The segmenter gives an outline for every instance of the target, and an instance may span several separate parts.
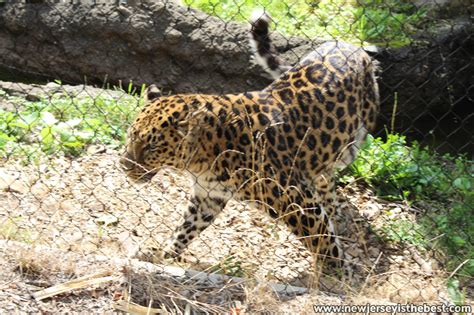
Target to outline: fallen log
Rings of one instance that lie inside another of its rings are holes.
[[[131,81],[136,85],[153,82],[166,90],[174,92],[225,93],[259,89],[270,83],[262,70],[252,61],[248,41],[248,24],[228,22],[170,1],[129,1],[129,5],[79,3],[73,5],[49,2],[22,4],[0,3],[0,80],[5,72],[32,76],[37,73],[41,78],[59,79],[66,83],[79,84],[89,83],[103,86],[105,81],[114,84]],[[392,116],[394,103],[397,107],[396,130],[419,129],[423,119],[433,117],[427,124],[436,126],[443,115],[452,111],[459,117],[470,116],[474,91],[473,77],[474,67],[470,57],[474,54],[474,26],[469,17],[458,16],[416,35],[412,44],[401,48],[379,47],[379,53],[373,56],[380,61],[382,70],[380,83],[382,102],[379,129],[388,124]],[[307,39],[297,38],[287,38],[273,33],[274,42],[284,58],[293,63],[310,51],[317,43]]]

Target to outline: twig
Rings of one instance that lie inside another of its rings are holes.
[[[128,302],[123,300],[121,300],[111,305],[117,310],[119,310],[128,313],[141,315],[152,314],[166,314],[165,310],[155,308],[147,307],[142,306],[132,302]]]
[[[448,277],[446,280],[447,281],[454,276],[461,267],[469,261],[471,260],[469,259],[467,259],[461,263]]]
[[[360,290],[359,291],[359,297],[364,290],[368,283],[369,279],[372,275],[372,274],[380,259],[383,253],[382,251],[381,251],[376,259],[369,272]]]
[[[114,275],[110,270],[106,272],[99,273],[97,274],[84,276],[65,283],[59,284],[40,291],[34,293],[33,297],[38,301],[63,293],[78,289],[117,280],[121,277],[117,274]]]
[[[206,281],[211,284],[218,285],[222,283],[242,284],[248,282],[248,279],[237,277],[233,277],[225,275],[204,272],[191,269],[184,269],[179,267],[156,264],[140,261],[136,259],[129,259],[109,257],[100,255],[90,255],[89,263],[100,262],[107,261],[119,268],[124,267],[128,267],[134,270],[143,270],[152,273],[159,273],[170,278],[177,278],[181,281],[191,278]],[[82,277],[66,283],[43,290],[51,290],[52,293],[54,287],[57,291],[59,286],[67,285],[70,287],[59,293],[55,291],[54,295],[71,290],[74,285],[77,285],[72,289],[80,288],[91,285],[119,279],[119,275],[108,271],[108,272]],[[270,282],[263,282],[261,283],[269,285],[272,289],[280,294],[288,295],[297,294],[304,294],[308,292],[307,288],[288,285],[286,284]],[[53,249],[43,245],[30,246],[20,242],[0,240],[0,247],[9,248],[12,246],[16,246],[20,248],[26,248],[30,250],[38,250],[42,251],[53,252],[59,255],[64,255],[64,251]],[[82,286],[76,286],[82,281],[89,281]],[[42,298],[41,299],[45,298],[37,292],[35,294]]]

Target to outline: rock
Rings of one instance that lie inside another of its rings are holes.
[[[30,187],[21,179],[21,174],[12,172],[10,172],[0,169],[0,191],[11,192],[21,193],[22,194],[27,193],[30,191]]]
[[[91,155],[105,153],[107,149],[104,145],[91,145],[89,146],[88,146],[86,151],[87,153],[87,154]]]
[[[365,207],[360,210],[361,214],[366,218],[370,220],[374,219],[380,214],[381,208],[382,208],[380,204],[373,202],[369,202],[367,203],[366,203]]]
[[[77,211],[80,209],[80,205],[76,204],[79,202],[73,199],[70,199],[68,200],[61,201],[60,206],[62,210],[68,213],[74,213],[72,212]]]
[[[460,0],[413,0],[414,4],[419,7],[424,8],[428,13],[430,17],[445,18],[449,18],[457,15],[461,12],[474,12],[474,2],[470,1]]]
[[[100,217],[94,220],[98,225],[107,226],[112,225],[116,225],[119,221],[119,219],[117,217],[117,216],[110,214],[105,214]]]
[[[380,253],[380,249],[376,247],[372,247],[368,249],[368,252],[371,257],[372,258],[376,259],[376,257],[377,259]]]
[[[42,199],[46,197],[51,191],[50,187],[46,184],[42,182],[38,181],[31,186],[31,191],[32,195],[41,200]]]
[[[352,258],[361,256],[362,254],[362,250],[356,247],[351,247],[347,249],[345,249],[345,254],[350,255]]]
[[[167,42],[171,44],[178,44],[181,39],[182,39],[183,35],[181,32],[175,29],[171,28],[170,28],[166,30],[164,35]]]

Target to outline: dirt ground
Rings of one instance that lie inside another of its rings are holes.
[[[370,230],[382,224],[387,212],[415,220],[416,210],[403,205],[378,200],[371,191],[362,187],[346,187],[343,192],[354,206],[354,212],[347,215],[341,224],[345,250],[350,255],[354,271],[351,277],[340,277],[334,272],[322,272],[310,254],[286,228],[254,209],[232,201],[213,225],[191,244],[185,255],[186,263],[164,261],[163,264],[212,273],[220,273],[247,279],[244,284],[215,286],[198,283],[191,284],[181,278],[173,281],[153,278],[162,276],[145,272],[132,273],[106,259],[131,257],[141,244],[152,242],[160,246],[182,220],[181,214],[187,204],[189,183],[185,177],[169,172],[161,172],[149,183],[142,185],[130,184],[117,165],[118,152],[103,147],[90,147],[86,156],[75,159],[57,158],[35,165],[22,165],[11,161],[0,166],[0,238],[6,240],[0,248],[0,310],[33,312],[82,311],[104,312],[113,310],[113,303],[124,297],[124,289],[135,303],[184,311],[188,308],[220,312],[230,311],[237,300],[242,309],[250,313],[260,310],[291,310],[298,312],[311,309],[313,303],[364,303],[375,300],[379,303],[437,303],[449,301],[445,283],[448,275],[436,261],[434,253],[421,252],[414,248],[401,249],[379,240]],[[52,297],[38,302],[30,297],[34,292],[78,277],[108,271],[121,275],[120,280]],[[293,285],[310,289],[309,293],[297,296],[284,296],[274,292],[267,286],[268,282]],[[99,260],[90,257],[107,257]]]

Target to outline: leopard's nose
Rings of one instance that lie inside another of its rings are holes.
[[[125,152],[119,160],[119,163],[121,167],[124,171],[129,171],[133,169],[136,164],[134,157],[128,152]]]

